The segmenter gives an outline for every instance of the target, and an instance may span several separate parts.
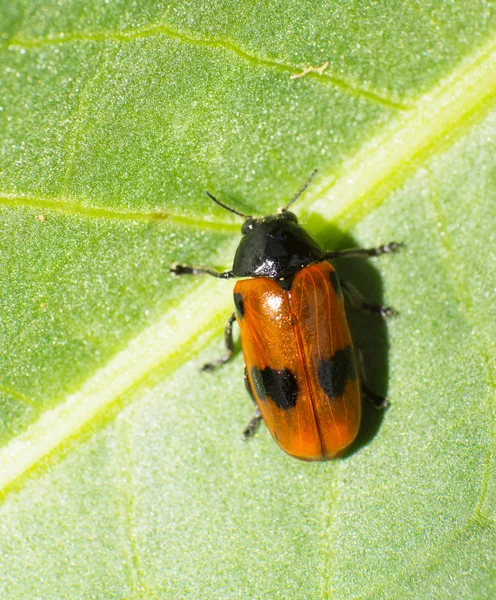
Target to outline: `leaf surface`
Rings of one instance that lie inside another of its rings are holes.
[[[7,598],[487,598],[495,592],[495,384],[496,54],[494,6],[473,0],[456,3],[211,2],[122,2],[3,2],[0,8],[1,125],[0,234],[0,582]],[[393,305],[401,314],[386,326],[350,310],[350,318],[371,385],[389,396],[392,405],[384,416],[367,410],[358,443],[344,458],[321,464],[304,464],[282,454],[263,427],[252,443],[242,444],[239,434],[253,410],[243,388],[241,355],[213,375],[199,375],[198,366],[221,351],[221,329],[231,310],[231,282],[171,278],[168,268],[175,260],[229,268],[239,236],[239,220],[206,199],[205,188],[250,215],[271,213],[293,196],[316,166],[320,174],[294,210],[326,247],[368,246],[404,239],[406,250],[371,264],[342,260],[338,271],[371,299]]]

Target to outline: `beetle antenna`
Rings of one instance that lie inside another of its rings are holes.
[[[251,218],[250,216],[240,212],[235,209],[232,208],[220,201],[211,194],[210,192],[206,191],[207,196],[211,199],[216,203],[225,209],[246,219]]]
[[[308,187],[316,174],[318,171],[318,169],[314,169],[314,170],[307,181],[303,186],[296,194],[281,211],[283,212],[287,211],[292,204],[301,196]]]

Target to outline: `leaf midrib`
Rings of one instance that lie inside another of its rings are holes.
[[[378,136],[366,142],[358,152],[343,163],[337,172],[309,191],[300,206],[305,206],[308,213],[316,213],[327,221],[339,220],[341,225],[348,228],[360,221],[373,208],[377,207],[392,190],[399,185],[444,142],[458,130],[477,112],[485,113],[496,104],[496,40],[491,42],[460,64],[458,68],[417,102],[415,109],[403,114],[386,126]]]

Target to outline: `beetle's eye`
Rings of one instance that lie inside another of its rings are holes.
[[[254,219],[250,218],[248,218],[242,226],[241,231],[243,235],[245,235],[254,228]]]

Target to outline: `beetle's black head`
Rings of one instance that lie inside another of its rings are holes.
[[[215,202],[224,208],[246,219],[241,231],[243,236],[236,252],[232,270],[235,276],[244,277],[269,277],[279,281],[282,286],[289,289],[293,277],[298,270],[307,265],[323,258],[324,252],[317,242],[298,224],[297,217],[287,209],[303,194],[318,170],[314,170],[305,184],[277,214],[264,217],[255,217],[249,216],[223,203],[207,191],[207,195]]]
[[[248,217],[242,227],[242,238],[235,255],[232,272],[237,276],[268,277],[279,280],[291,279],[297,271],[306,265],[321,259],[325,253],[319,245],[298,223],[297,217],[291,212],[283,209],[280,213],[260,218]]]
[[[298,220],[295,214],[287,210],[283,210],[276,214],[262,217],[247,217],[246,220],[241,229],[242,235],[247,235],[257,227],[263,224],[272,223],[276,223],[291,222],[298,223]]]

